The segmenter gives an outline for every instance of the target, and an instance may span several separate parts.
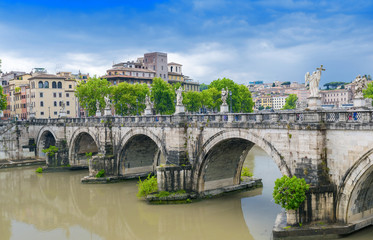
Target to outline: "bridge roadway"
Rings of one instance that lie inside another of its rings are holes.
[[[49,165],[89,166],[91,177],[103,168],[108,175],[128,177],[153,172],[157,174],[159,188],[163,190],[172,190],[183,189],[203,194],[224,187],[239,184],[242,166],[246,156],[255,143],[270,155],[282,173],[290,176],[294,175],[305,178],[312,187],[301,213],[302,222],[318,221],[341,222],[347,224],[356,224],[357,229],[373,223],[373,110],[321,110],[320,111],[252,113],[246,114],[178,115],[156,116],[137,116],[89,118],[33,119],[32,121],[3,124],[0,128],[0,159],[18,160],[32,157],[46,158],[42,150],[54,144],[60,149],[56,156],[47,160]],[[88,160],[86,153],[93,152],[93,158]]]

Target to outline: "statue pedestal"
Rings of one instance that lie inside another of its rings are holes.
[[[60,111],[59,114],[59,118],[66,118],[67,116],[66,112],[64,111]]]
[[[30,112],[29,115],[29,119],[35,119],[35,112]]]
[[[96,111],[95,117],[96,116],[97,117],[101,117],[101,111]]]
[[[148,109],[145,109],[144,115],[152,115],[152,110],[147,108]]]
[[[354,98],[353,101],[353,106],[358,108],[365,107],[366,107],[367,103],[366,105],[366,100],[363,98]]]
[[[308,99],[307,97],[308,109],[312,110],[316,110],[321,108],[321,97],[309,97]]]
[[[104,116],[112,116],[112,113],[110,108],[105,108],[104,111]]]
[[[226,104],[222,104],[220,107],[220,112],[223,113],[228,113],[229,111],[229,106],[225,103]]]
[[[185,109],[183,105],[176,105],[176,109],[175,114],[184,114],[185,113]]]

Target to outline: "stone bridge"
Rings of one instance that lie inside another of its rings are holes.
[[[48,159],[48,164],[53,165],[89,166],[90,175],[94,176],[99,170],[104,169],[106,174],[123,178],[133,177],[153,172],[157,175],[159,189],[169,191],[183,189],[204,194],[219,188],[240,184],[240,173],[247,154],[255,143],[270,155],[283,175],[303,177],[312,186],[301,212],[302,221],[307,222],[319,220],[352,224],[356,230],[373,223],[373,110],[349,110],[329,111],[315,111],[236,114],[191,115],[109,117],[70,119],[35,119],[31,121],[3,124],[0,128],[0,159],[18,160],[28,158],[46,158],[42,150],[54,144],[59,150],[55,157]],[[92,158],[85,155],[92,152]]]

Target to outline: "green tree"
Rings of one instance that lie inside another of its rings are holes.
[[[199,88],[201,92],[202,91],[208,89],[208,85],[203,83],[202,83]]]
[[[203,90],[201,93],[201,103],[202,107],[205,107],[213,111],[217,111],[222,103],[221,98],[221,92],[220,92],[215,88],[208,88],[210,89]]]
[[[291,84],[288,80],[287,82],[284,82],[280,85],[289,86]]]
[[[298,99],[297,95],[295,94],[291,94],[286,98],[286,102],[282,109],[295,109],[296,107],[296,102]]]
[[[330,83],[326,83],[322,86],[326,87],[326,90],[332,89],[336,89],[337,87],[342,85],[342,86],[346,84],[345,82],[328,82]]]
[[[248,112],[252,112],[253,110],[254,102],[253,102],[251,93],[247,87],[243,85],[238,85],[238,102],[240,105],[240,112],[246,113]]]
[[[3,92],[3,89],[1,85],[0,88],[0,111],[5,110],[7,106],[7,100],[6,96]]]
[[[87,80],[88,81],[83,81],[79,82],[75,92],[76,97],[78,97],[80,105],[88,111],[89,116],[94,116],[96,112],[96,101],[100,102],[99,106],[101,111],[105,106],[105,102],[104,97],[110,93],[110,83],[105,79],[101,79],[94,76],[94,77]]]
[[[366,89],[363,89],[363,94],[365,98],[369,98],[373,99],[373,82],[370,83],[369,82]]]
[[[285,175],[283,177],[276,180],[274,189],[273,193],[273,197],[275,201],[275,203],[280,205],[287,210],[297,210],[306,198],[306,192],[309,188],[309,186],[303,178],[297,178],[295,175],[291,178]]]
[[[251,94],[247,87],[243,85],[242,86],[242,87],[230,79],[224,78],[223,79],[219,79],[215,80],[209,85],[209,89],[214,88],[216,88],[220,93],[223,87],[224,88],[229,91],[233,94],[227,98],[227,104],[230,105],[231,97],[232,99],[232,104],[233,112],[251,112],[254,104],[253,105]],[[245,87],[248,90],[244,90]]]
[[[157,113],[164,114],[173,114],[175,111],[175,106],[174,102],[176,95],[173,87],[162,79],[163,78],[153,78],[153,80],[151,92],[151,98],[154,103],[154,107]]]
[[[198,112],[202,105],[202,100],[201,102],[202,96],[202,92],[190,91],[188,92],[183,93],[183,103],[186,108],[189,112]]]
[[[119,84],[111,87],[111,93],[115,110],[116,113],[122,115],[135,115],[144,111],[145,107],[145,98],[149,91],[149,87],[145,84],[132,84],[125,82]]]

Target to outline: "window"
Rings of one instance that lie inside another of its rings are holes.
[[[31,85],[32,89],[36,88],[35,87],[35,82],[32,82]]]
[[[57,93],[53,93],[53,97],[56,98],[57,97]]]
[[[58,102],[54,101],[54,106],[57,107],[57,103]]]
[[[62,82],[58,82],[58,88],[62,88]]]
[[[71,111],[67,110],[67,114],[70,114],[70,112]]]
[[[43,92],[40,92],[40,96],[42,99],[43,95]]]
[[[66,93],[66,97],[69,97],[69,93]]]
[[[68,106],[70,106],[69,101],[67,101],[66,104]]]
[[[38,87],[41,88],[43,88],[43,82],[41,81],[38,82]]]
[[[57,111],[54,111],[54,115],[57,115]]]
[[[40,103],[41,108],[42,107],[44,106],[44,105],[42,100]]]
[[[57,85],[55,81],[53,81],[52,84],[52,88],[57,88]]]
[[[61,98],[62,97],[62,93],[59,93],[59,97]]]
[[[69,89],[73,88],[72,87],[71,83],[69,86]]]
[[[44,83],[44,88],[49,88],[49,83],[50,82],[46,81]]]
[[[62,101],[60,101],[59,104],[59,106],[62,106]]]
[[[42,115],[44,115],[44,112],[39,113]]]

